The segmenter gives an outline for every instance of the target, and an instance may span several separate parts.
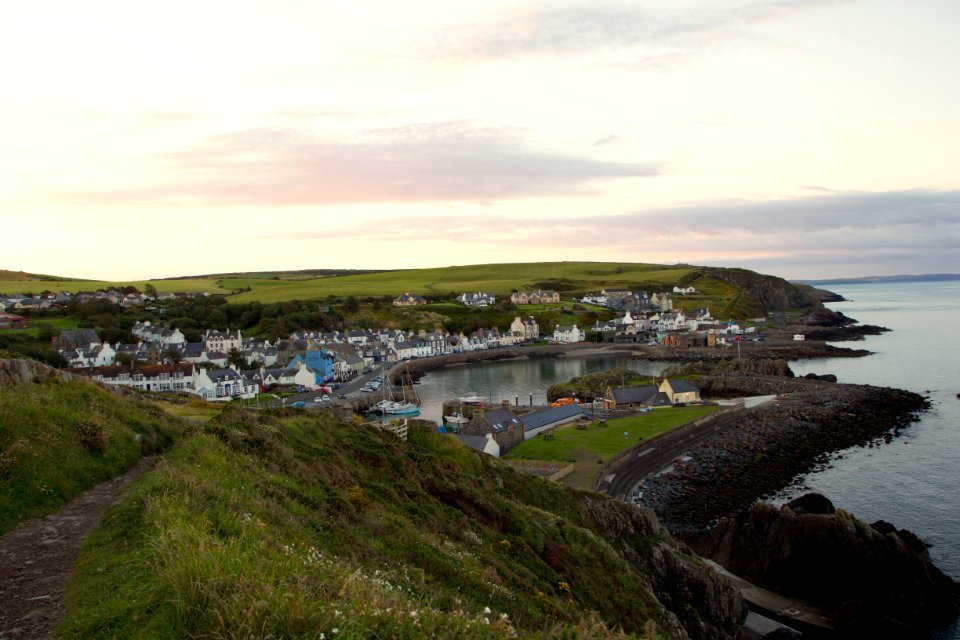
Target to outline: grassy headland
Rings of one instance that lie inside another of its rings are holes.
[[[158,400],[110,392],[88,382],[65,380],[54,370],[33,363],[16,373],[11,363],[0,393],[0,493],[3,530],[30,516],[48,513],[89,486],[122,473],[144,454],[163,452],[154,469],[141,476],[88,540],[68,591],[68,614],[57,634],[66,638],[282,637],[341,638],[676,637],[697,629],[713,637],[731,637],[744,612],[739,597],[666,533],[651,513],[590,492],[577,491],[520,473],[426,427],[412,429],[408,443],[358,421],[338,422],[330,413],[283,410],[258,414],[231,405],[202,424],[169,414],[196,415],[189,404],[160,408]]]
[[[355,423],[335,423],[329,415],[295,412],[256,416],[239,409],[231,409],[176,444],[154,471],[141,478],[123,504],[113,510],[84,549],[69,594],[69,616],[58,632],[61,637],[144,637],[467,638],[555,637],[575,638],[674,637],[683,626],[732,630],[740,612],[737,598],[677,546],[648,513],[590,492],[579,492],[518,473],[497,461],[474,454],[451,437],[416,428],[407,443],[377,429]]]
[[[64,382],[54,379],[42,383],[0,387],[0,534],[24,519],[50,513],[75,496],[98,483],[121,474],[142,456],[166,448],[187,427],[185,423],[144,402],[121,397],[85,382]]]

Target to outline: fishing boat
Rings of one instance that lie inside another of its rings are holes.
[[[451,415],[444,416],[444,420],[448,423],[454,425],[460,426],[469,422],[469,418],[465,417],[460,411],[456,413]]]
[[[394,402],[391,407],[389,407],[384,411],[389,415],[414,415],[419,413],[420,409],[418,405],[406,402]]]

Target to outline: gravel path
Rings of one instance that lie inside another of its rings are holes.
[[[73,572],[73,566],[84,540],[98,525],[107,509],[119,501],[122,490],[154,465],[156,458],[148,457],[142,459],[125,474],[94,487],[68,503],[57,513],[27,521],[0,538],[0,640],[51,638],[54,630],[65,614],[65,588]]]

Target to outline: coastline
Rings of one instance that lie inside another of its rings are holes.
[[[736,357],[737,351],[736,347],[722,348],[668,348],[636,343],[574,343],[568,344],[512,347],[443,355],[402,361],[393,365],[393,370],[403,368],[416,378],[434,370],[477,363],[529,359],[618,355],[628,355],[639,360],[674,362],[718,361]],[[871,355],[870,351],[845,347],[837,347],[820,340],[799,342],[772,339],[763,343],[745,343],[741,348],[741,357],[749,359],[778,359],[791,360],[847,357],[858,358]]]

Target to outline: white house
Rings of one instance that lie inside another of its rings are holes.
[[[496,458],[500,458],[500,446],[494,438],[492,433],[487,433],[483,435],[469,435],[457,434],[453,435],[464,445],[475,450],[492,456]]]
[[[127,387],[144,391],[165,392],[190,391],[195,388],[196,372],[193,366],[189,364],[179,364],[177,365],[167,365],[107,366],[75,371],[71,372],[90,377],[105,384]]]
[[[259,387],[255,381],[246,378],[233,368],[201,370],[196,374],[195,387],[195,392],[207,401],[229,401],[236,398],[245,399],[254,398],[259,391]]]
[[[240,350],[243,346],[243,342],[240,329],[234,332],[229,330],[225,332],[215,330],[206,332],[203,339],[208,352],[218,352],[227,353],[232,349]]]
[[[580,342],[585,339],[585,333],[575,325],[556,325],[552,336],[552,340],[558,343],[564,344],[569,343]]]
[[[406,360],[414,358],[417,356],[417,346],[413,342],[403,341],[396,341],[393,345],[398,360]]]
[[[492,294],[484,292],[479,292],[475,293],[463,293],[456,299],[467,307],[483,307],[492,306],[495,302],[495,296]]]

